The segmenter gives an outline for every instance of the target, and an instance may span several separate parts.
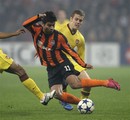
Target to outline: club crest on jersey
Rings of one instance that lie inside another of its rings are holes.
[[[9,56],[5,56],[6,59],[10,59],[10,57]]]
[[[79,40],[77,38],[75,42],[76,44],[77,46],[79,44]]]
[[[55,40],[51,40],[51,45],[54,46],[55,44]]]
[[[38,44],[38,46],[42,49],[49,51],[51,51],[51,48],[45,47],[41,41],[39,39]],[[50,43],[53,47],[55,43],[55,42],[53,39]]]

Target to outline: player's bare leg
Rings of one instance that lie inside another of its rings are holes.
[[[39,88],[36,84],[34,80],[29,77],[26,72],[23,68],[24,67],[22,67],[14,62],[13,62],[7,70],[4,70],[7,72],[18,75],[20,80],[24,86],[36,96],[40,101],[43,105],[47,105],[49,101],[53,98],[55,94],[55,90],[51,92],[47,93],[44,94]]]

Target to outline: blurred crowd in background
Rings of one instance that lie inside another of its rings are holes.
[[[60,9],[62,9],[66,12],[67,18],[68,20],[69,18],[71,13],[76,9],[81,9],[85,11],[86,15],[85,20],[80,30],[83,34],[87,42],[114,42],[125,43],[123,42],[130,44],[130,0],[0,0],[0,31],[3,32],[11,32],[16,30],[20,28],[24,20],[36,14],[41,13],[47,10],[52,10],[57,14]],[[32,39],[28,36],[30,35],[26,35],[19,38],[19,41],[29,41]],[[17,40],[18,38],[10,38],[13,40]]]

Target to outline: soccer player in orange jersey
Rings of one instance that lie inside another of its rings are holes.
[[[0,50],[0,72],[2,73],[3,71],[17,75],[24,86],[30,90],[40,101],[43,105],[47,105],[50,99],[52,99],[55,93],[55,90],[49,93],[45,93],[45,94],[42,92],[41,91],[38,87],[34,81],[34,80],[29,77],[24,69],[20,65],[15,63],[13,59],[7,56],[2,50],[1,48]],[[11,38],[9,37],[17,36],[25,32],[24,29],[20,29],[15,32],[9,33],[0,32],[0,39]]]
[[[78,104],[80,100],[80,99],[73,95],[66,92],[63,92],[63,84],[64,82],[68,84],[72,89],[76,89],[90,87],[94,87],[103,86],[108,88],[112,88],[119,91],[120,90],[120,86],[117,82],[112,79],[105,80],[101,80],[85,78],[80,78],[77,76],[81,73],[79,71],[75,70],[74,66],[64,53],[66,53],[70,55],[76,62],[84,68],[92,69],[93,67],[92,65],[88,64],[85,63],[79,56],[70,46],[66,38],[63,34],[59,32],[54,29],[56,20],[57,20],[55,14],[51,11],[46,11],[45,13],[36,15],[28,19],[23,22],[23,26],[30,31],[31,35],[32,35],[35,48],[40,61],[42,66],[47,66],[48,78],[49,86],[51,90],[56,90],[56,94],[55,98],[56,98],[65,102],[74,104]],[[42,24],[38,24],[38,22],[42,22]]]

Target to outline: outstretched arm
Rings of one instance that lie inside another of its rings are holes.
[[[62,50],[70,55],[77,63],[83,67],[88,69],[92,69],[94,67],[92,65],[88,64],[85,63],[79,56],[69,45],[65,36],[61,36],[61,38]]]
[[[27,29],[28,29],[30,32],[32,28],[32,24],[33,25],[38,22],[42,20],[44,17],[45,16],[46,16],[44,13],[43,14],[39,14],[27,19],[27,20],[24,21],[22,25]]]
[[[14,32],[9,33],[1,32],[0,33],[0,39],[11,38],[9,37],[17,36],[25,32],[24,29],[20,29]]]

